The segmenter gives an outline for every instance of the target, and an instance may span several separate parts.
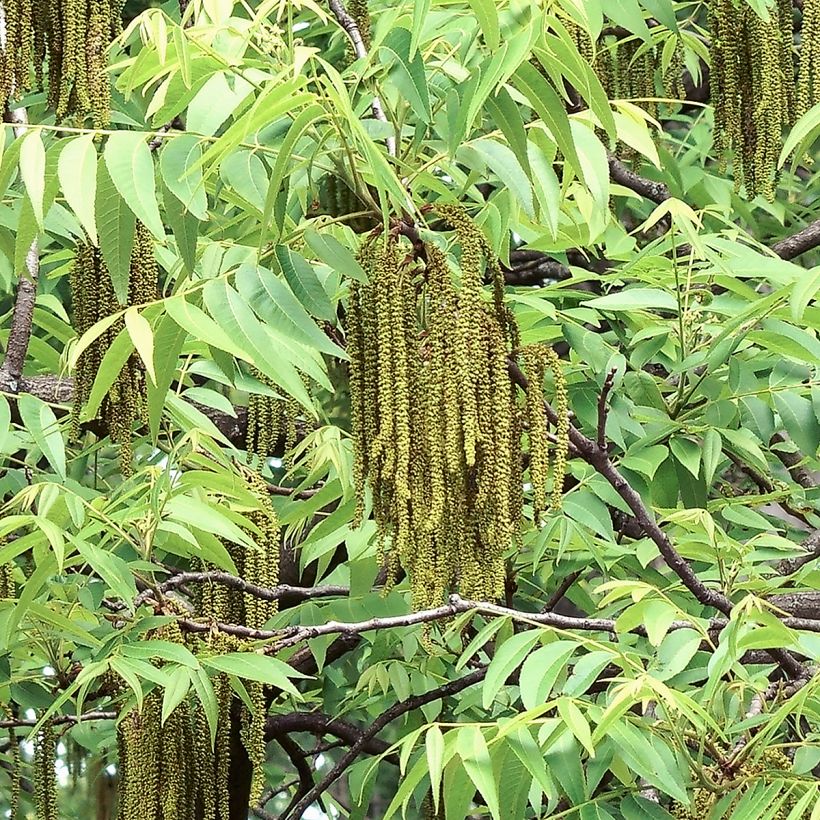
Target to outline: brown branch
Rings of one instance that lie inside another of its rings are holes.
[[[329,0],[329,6],[341,28],[345,31],[351,43],[357,59],[366,59],[367,51],[362,35],[354,18],[348,13],[342,0]],[[371,108],[374,118],[385,123],[389,122],[379,97],[374,96],[371,104]],[[391,135],[386,138],[385,142],[388,153],[392,156],[396,156],[396,137]]]
[[[18,392],[19,384],[25,364],[32,328],[40,265],[39,258],[38,240],[36,236],[26,254],[25,263],[25,270],[20,274],[4,359],[0,368],[0,391],[14,393]],[[13,124],[13,133],[16,139],[22,138],[28,130],[28,120],[27,111],[24,107],[7,108],[8,121]],[[0,2],[0,47],[4,52],[8,46],[7,37],[5,7]],[[8,95],[14,98],[15,92],[13,79]]]
[[[818,485],[808,469],[803,464],[804,457],[799,451],[795,452],[785,450],[772,445],[792,444],[791,440],[784,434],[780,432],[775,432],[770,441],[773,453],[786,468],[793,481],[805,489],[815,489]]]
[[[777,242],[771,248],[779,257],[785,260],[791,260],[810,250],[820,246],[820,218],[808,225],[796,233]]]
[[[190,583],[217,583],[243,592],[259,599],[269,601],[276,601],[288,595],[299,600],[336,596],[348,596],[349,588],[344,586],[332,585],[308,587],[301,587],[282,584],[272,588],[258,586],[230,573],[219,571],[208,571],[206,572],[180,572],[157,585],[157,590],[162,593]],[[154,596],[154,589],[148,588],[135,599],[134,606],[136,608]]]
[[[296,804],[290,812],[283,813],[280,820],[291,818],[301,818],[310,805],[330,787],[340,777],[355,760],[364,746],[394,720],[409,712],[417,710],[429,703],[454,695],[484,679],[487,671],[486,667],[473,671],[458,679],[448,682],[434,690],[420,695],[413,696],[392,706],[376,719],[373,723],[339,760],[330,772],[307,794]]]
[[[782,575],[790,575],[796,572],[805,565],[820,557],[820,530],[814,530],[802,544],[807,553],[791,558],[785,559],[778,564],[778,573]]]
[[[597,416],[597,444],[598,448],[605,452],[607,451],[606,428],[606,423],[608,415],[608,403],[609,395],[612,391],[617,370],[612,368],[607,374],[598,399]]]
[[[51,721],[54,725],[73,724],[89,721],[98,720],[116,720],[118,716],[118,712],[108,711],[91,711],[78,715],[63,715],[52,718]],[[19,719],[8,719],[0,720],[0,729],[4,728],[23,727],[33,727],[37,725],[40,719],[36,718],[32,719],[24,718]]]
[[[670,192],[665,184],[648,179],[639,175],[627,167],[614,155],[608,154],[608,161],[611,179],[615,182],[658,204],[662,203],[670,198]]]
[[[304,732],[319,736],[329,735],[337,738],[350,747],[364,738],[365,730],[347,721],[319,712],[295,712],[290,714],[268,716],[265,731],[266,738],[275,738],[281,734]],[[364,754],[381,755],[386,753],[390,747],[390,743],[375,737],[368,738],[360,749]],[[391,754],[384,758],[393,763],[398,763],[398,754]]]
[[[617,469],[608,453],[571,424],[569,430],[570,441],[583,459],[605,478],[629,507],[644,532],[656,545],[667,566],[676,574],[697,600],[706,606],[712,607],[728,617],[731,613],[733,604],[722,592],[707,587],[673,545],[644,504],[642,498]],[[781,649],[770,649],[770,654],[792,678],[806,677],[807,671],[788,651]],[[509,360],[510,377],[526,391],[528,383],[526,376],[514,361]],[[558,417],[551,405],[544,401],[547,414],[553,424],[557,424]]]

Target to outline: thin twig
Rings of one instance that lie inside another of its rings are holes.
[[[271,588],[258,586],[230,573],[219,571],[208,571],[206,572],[180,572],[157,585],[158,591],[163,592],[191,583],[217,583],[243,592],[262,600],[275,601],[288,595],[301,600],[324,597],[346,596],[350,593],[347,586],[329,585],[310,587],[301,587],[284,584]],[[134,606],[136,608],[154,596],[154,590],[148,588],[135,599]]]
[[[100,720],[117,720],[117,712],[109,711],[90,711],[79,715],[65,715],[57,716],[51,719],[52,725],[73,724],[81,722]],[[4,728],[21,727],[34,727],[39,723],[39,719],[19,718],[21,719],[8,719],[0,720],[0,729]]]
[[[372,724],[339,760],[330,772],[307,794],[296,804],[290,812],[283,813],[280,820],[288,820],[288,818],[301,818],[310,805],[321,795],[340,777],[355,760],[364,745],[393,721],[407,713],[419,709],[427,704],[453,695],[483,680],[487,671],[485,667],[469,673],[461,678],[449,682],[430,692],[408,698],[393,705],[375,720]]]
[[[329,0],[329,6],[339,24],[350,40],[357,59],[365,59],[367,55],[367,50],[361,33],[355,20],[348,12],[341,0]],[[374,118],[385,123],[389,122],[379,97],[374,95],[371,106]],[[389,156],[397,156],[396,137],[391,135],[384,139]]]
[[[613,368],[607,374],[598,399],[597,432],[597,445],[602,451],[607,451],[606,427],[606,423],[608,415],[608,401],[610,392],[612,391],[617,370]]]

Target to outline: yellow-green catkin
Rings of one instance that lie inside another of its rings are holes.
[[[729,816],[746,793],[760,784],[786,780],[784,787],[787,787],[789,774],[792,770],[792,761],[780,749],[770,748],[765,751],[758,760],[745,762],[734,772],[728,773],[718,766],[711,766],[708,770],[709,778],[718,785],[741,782],[739,786],[727,786],[726,792],[731,791],[733,798],[729,804],[723,806],[725,816]],[[681,820],[699,820],[708,816],[717,803],[723,801],[726,795],[719,790],[696,788],[689,807],[676,802],[670,807],[672,816]],[[785,820],[792,816],[792,812],[799,798],[799,793],[795,794],[790,793],[773,816],[773,820]],[[809,820],[812,813],[812,805],[799,816],[801,820]]]
[[[131,440],[133,424],[147,420],[145,368],[138,354],[134,352],[125,363],[101,403],[99,415],[106,422],[111,438],[120,447],[120,461],[123,474],[131,474],[133,454]],[[98,248],[86,244],[78,247],[70,278],[74,328],[80,336],[99,321],[123,309],[116,299],[110,275]],[[129,306],[141,305],[156,299],[158,273],[150,233],[138,222],[131,257],[127,302]],[[79,358],[74,375],[74,433],[78,433],[78,422],[81,411],[89,397],[105,355],[124,326],[123,320],[118,320],[89,345]]]
[[[359,259],[369,281],[352,285],[346,319],[350,370],[351,410],[359,516],[363,508],[365,486],[371,491],[376,529],[388,573],[401,565],[410,576],[414,608],[436,605],[454,588],[464,596],[484,600],[500,599],[505,589],[505,554],[519,534],[522,502],[521,418],[509,363],[517,348],[517,327],[503,300],[503,278],[497,259],[480,229],[459,205],[436,204],[436,211],[452,228],[454,264],[436,243],[407,243],[394,231],[369,236],[360,248]],[[485,298],[483,283],[488,279],[493,283],[492,299]]]
[[[768,20],[763,20],[747,3],[736,4],[729,0],[710,0],[708,17],[711,39],[711,74],[710,78],[715,114],[715,149],[722,162],[731,153],[734,157],[736,188],[743,184],[749,197],[761,194],[771,201],[774,197],[777,179],[777,162],[782,145],[783,133],[794,121],[795,108],[799,109],[801,88],[795,101],[793,62],[791,54],[791,7],[779,2],[768,9]]]
[[[355,22],[362,39],[365,50],[369,51],[371,43],[371,21],[368,4],[367,0],[349,0],[347,7],[349,13],[351,17]]]
[[[9,746],[12,759],[10,774],[10,786],[8,798],[9,806],[9,815],[10,820],[17,820],[19,813],[21,786],[21,773],[22,763],[19,742],[14,727],[8,730],[9,738]]]
[[[0,94],[6,104],[32,88],[43,84],[43,65],[48,64],[48,104],[54,109],[59,122],[69,116],[90,117],[95,127],[104,127],[110,120],[110,82],[107,72],[109,44],[121,29],[122,0],[5,0],[3,4],[6,21],[6,47],[0,57]]]
[[[58,820],[57,782],[56,771],[57,744],[53,723],[49,721],[43,725],[35,740],[34,767],[34,790],[36,813],[37,820]]]
[[[569,413],[568,390],[560,359],[555,351],[548,347],[546,351],[546,361],[552,372],[555,392],[554,403],[554,408],[557,418],[555,433],[556,441],[553,462],[553,466],[551,506],[553,510],[558,510],[562,507],[563,487],[564,479],[566,472],[569,447],[569,432],[570,422]]]
[[[547,491],[549,476],[549,449],[548,420],[544,403],[543,386],[546,358],[545,349],[541,346],[531,346],[524,349],[523,358],[527,377],[526,404],[527,427],[529,444],[529,467],[533,501],[533,516],[536,523],[548,506]]]
[[[14,576],[14,563],[11,561],[0,564],[0,600],[16,599],[16,584]],[[4,543],[0,538],[0,547]]]
[[[820,101],[820,0],[804,0],[802,7],[802,23],[800,29],[799,69],[798,72],[796,112],[799,117]],[[781,18],[787,18],[791,24],[792,3],[788,2],[788,7],[781,10]]]

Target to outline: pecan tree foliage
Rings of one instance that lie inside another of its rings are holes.
[[[817,814],[820,518],[820,340],[816,144],[820,129],[820,0],[401,2],[174,0],[156,5],[100,0],[1,0],[0,87],[6,110],[0,180],[0,616],[0,809],[12,817],[193,820],[403,817],[809,818]]]

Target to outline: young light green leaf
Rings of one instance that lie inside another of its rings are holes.
[[[95,204],[97,188],[97,176],[98,158],[93,134],[88,134],[70,140],[61,151],[58,164],[58,175],[61,188],[69,205],[94,245],[98,244],[97,228],[95,218]]]
[[[153,157],[147,144],[145,134],[134,131],[119,130],[110,135],[104,151],[105,164],[112,180],[122,198],[134,214],[151,232],[157,239],[164,240],[165,234],[157,202],[157,198]]]
[[[443,772],[444,756],[444,737],[438,725],[432,724],[425,735],[425,746],[435,812],[437,813],[440,800],[441,782]]]
[[[153,384],[156,385],[156,374],[154,368],[154,341],[153,332],[150,324],[136,307],[131,307],[126,310],[124,317],[125,325],[136,350],[140,357]]]
[[[362,283],[367,283],[367,276],[350,250],[329,234],[322,234],[309,228],[304,235],[307,244],[320,260],[344,276],[352,278]]]
[[[66,462],[64,442],[56,416],[50,407],[44,402],[29,393],[21,393],[17,398],[18,409],[25,429],[30,433],[35,443],[58,475],[62,480],[66,480]]]
[[[289,678],[298,677],[305,677],[291,667],[275,658],[269,656],[248,652],[239,652],[224,655],[201,658],[202,665],[219,672],[230,674],[245,680],[258,681],[278,688],[296,697],[302,697]]]
[[[134,214],[118,191],[108,171],[103,159],[98,160],[97,185],[95,204],[96,219],[101,253],[109,273],[115,294],[120,305],[127,304],[130,270],[130,259],[133,246],[136,220]]]
[[[46,152],[43,144],[40,129],[34,129],[24,136],[20,149],[20,172],[34,212],[39,229],[43,231],[44,221],[44,206]]]

